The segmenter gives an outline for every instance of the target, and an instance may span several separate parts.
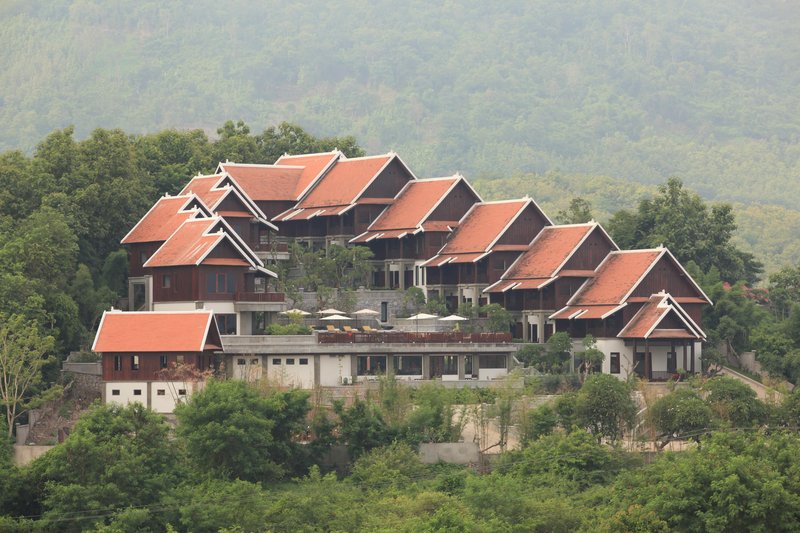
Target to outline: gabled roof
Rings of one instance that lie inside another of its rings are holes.
[[[638,338],[642,339],[657,338],[684,338],[705,339],[705,334],[676,301],[668,293],[663,292],[652,295],[617,336],[621,338]],[[683,326],[682,328],[658,328],[669,315],[676,317]]]
[[[156,252],[142,265],[147,268],[178,266],[195,266],[205,262],[208,255],[223,241],[227,242],[238,252],[242,262],[236,261],[235,266],[249,266],[270,276],[277,277],[275,273],[264,268],[263,263],[244,243],[240,238],[221,217],[216,216],[211,218],[185,221]],[[207,264],[234,264],[227,258],[221,260],[216,258],[209,258]]]
[[[499,281],[487,288],[484,292],[504,292],[508,290],[538,289],[544,287],[562,275],[570,275],[582,277],[593,277],[593,271],[564,271],[563,268],[593,231],[601,231],[616,250],[616,245],[599,224],[591,223],[549,226],[544,227],[530,244],[525,252],[515,260]]]
[[[184,221],[195,218],[205,218],[211,216],[211,212],[195,195],[189,194],[175,196],[165,196],[160,198],[121,241],[122,244],[128,244],[150,242],[165,242],[169,237]]]
[[[452,262],[475,262],[491,252],[493,247],[518,217],[531,205],[537,205],[529,197],[524,199],[475,203],[459,222],[458,228],[454,231],[450,239],[435,256],[422,266],[433,267]]]
[[[392,161],[397,160],[407,169],[412,178],[416,179],[396,154],[390,153],[385,155],[354,158],[349,159],[342,157],[323,175],[297,205],[274,218],[275,221],[305,220],[319,216],[331,216],[340,215],[346,212],[358,203],[364,193],[379,175]],[[383,199],[382,203],[390,203],[391,199]]]
[[[615,251],[610,252],[594,272],[594,276],[588,280],[584,284],[568,302],[566,307],[551,315],[550,319],[572,318],[604,318],[613,313],[604,313],[599,317],[589,316],[597,314],[590,309],[597,306],[611,308],[615,312],[628,304],[630,296],[659,260],[665,257],[681,270],[689,282],[706,303],[712,302],[666,248],[661,247],[656,249]]]
[[[376,218],[366,232],[352,239],[350,243],[363,243],[374,239],[399,238],[411,233],[426,231],[425,224],[428,218],[458,184],[462,182],[469,186],[463,176],[455,175],[450,177],[421,179],[409,181],[397,195],[393,203]],[[438,230],[449,231],[446,226]],[[476,198],[480,197],[475,193]]]
[[[212,175],[199,175],[192,178],[182,190],[180,194],[195,194],[214,212],[226,216],[234,216],[234,214],[218,212],[218,208],[223,201],[230,196],[235,196],[245,208],[244,212],[257,219],[262,223],[269,226],[277,231],[277,227],[272,224],[267,220],[266,216],[236,181],[226,174],[214,174]]]
[[[205,310],[176,312],[124,312],[113,310],[103,314],[93,346],[92,351],[101,353],[130,352],[134,353],[163,352],[199,352],[210,349],[217,350],[222,348],[219,332],[212,311]]]
[[[217,171],[229,175],[253,201],[289,201],[296,202],[334,163],[342,154],[338,151],[333,152],[293,156],[285,155],[278,159],[274,165],[242,164],[227,162],[219,164]]]

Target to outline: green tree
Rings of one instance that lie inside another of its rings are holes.
[[[0,400],[5,408],[7,436],[11,437],[15,420],[27,410],[51,398],[60,391],[60,387],[54,387],[46,391],[39,390],[43,380],[42,369],[50,360],[54,346],[54,338],[42,335],[39,326],[19,315],[11,316],[0,316]]]
[[[581,197],[576,197],[571,200],[569,206],[566,210],[560,210],[556,215],[555,220],[560,224],[575,224],[586,223],[594,219],[591,202]]]
[[[237,380],[225,381],[209,380],[202,390],[192,395],[188,401],[176,408],[175,413],[179,422],[177,434],[191,452],[190,459],[198,472],[210,472],[227,479],[241,479],[249,481],[263,481],[279,479],[298,466],[300,451],[298,445],[292,442],[292,435],[305,427],[305,418],[308,411],[307,392],[296,390],[285,392],[272,392],[264,396],[250,384]]]
[[[648,418],[658,433],[657,438],[662,448],[671,441],[677,439],[692,439],[699,442],[703,434],[711,428],[713,412],[709,406],[693,389],[679,389],[658,399],[648,408]]]
[[[347,409],[341,401],[334,404],[334,409],[340,420],[339,430],[341,442],[347,445],[351,458],[355,459],[371,449],[389,444],[394,440],[395,432],[386,424],[380,411],[375,405],[367,401],[355,399],[354,403]]]
[[[510,327],[515,322],[510,312],[500,305],[501,304],[488,304],[481,307],[480,311],[487,316],[487,325],[490,332],[508,332]]]
[[[583,382],[586,378],[591,372],[599,370],[605,358],[605,354],[596,347],[596,340],[590,333],[582,341],[583,347],[582,351],[575,353],[576,360],[579,361],[578,370]]]
[[[609,374],[592,374],[586,380],[577,395],[577,414],[579,424],[589,430],[599,442],[604,438],[614,442],[620,439],[626,430],[632,426],[636,412],[636,407],[631,395],[631,391],[628,384]]]
[[[162,494],[175,486],[181,477],[180,468],[182,461],[180,450],[169,437],[169,428],[163,418],[138,403],[127,407],[95,405],[80,419],[65,442],[35,461],[32,466],[33,489],[39,491],[44,514],[43,520],[62,531],[81,531],[103,521],[108,514],[131,506],[145,506],[158,502]],[[71,520],[61,521],[66,516]]]
[[[733,378],[722,376],[717,376],[707,381],[703,387],[706,394],[706,400],[716,416],[722,421],[733,427],[744,428],[751,428],[757,426],[766,421],[767,415],[767,407],[762,401],[758,399],[755,391],[745,384]]]
[[[769,305],[776,318],[781,319],[788,318],[793,305],[800,301],[800,267],[786,266],[778,271],[770,274],[768,287],[769,295]]]
[[[355,483],[367,489],[383,492],[392,486],[403,487],[415,482],[423,473],[425,469],[416,450],[406,443],[396,442],[386,446],[372,449],[359,457],[353,464],[350,480]]]

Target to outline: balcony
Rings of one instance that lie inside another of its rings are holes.
[[[474,344],[503,344],[512,342],[512,333],[473,333],[451,332],[419,332],[378,331],[370,333],[351,332],[318,332],[317,337],[319,344],[446,344],[459,344],[463,343]]]
[[[289,252],[289,248],[287,243],[253,243],[249,245],[253,251],[260,252],[270,252],[287,253]]]
[[[285,301],[285,294],[281,292],[253,292],[237,291],[234,296],[234,302],[248,302],[271,303],[281,303]]]

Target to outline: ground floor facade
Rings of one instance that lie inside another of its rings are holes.
[[[160,414],[172,413],[177,405],[184,402],[194,393],[202,389],[204,382],[200,381],[106,381],[103,385],[103,401],[107,404],[115,404],[124,406],[133,403],[140,403]]]
[[[642,339],[598,338],[596,346],[605,356],[602,366],[602,372],[614,375],[624,380],[633,374],[649,381],[666,381],[674,378],[683,373],[692,374],[702,372],[702,343],[695,340],[674,339],[676,340],[663,339],[646,341]],[[575,345],[575,350],[580,351],[583,347]]]

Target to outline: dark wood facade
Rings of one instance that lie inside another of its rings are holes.
[[[102,357],[102,376],[104,381],[171,381],[171,372],[178,365],[186,365],[200,372],[215,369],[215,356],[211,350],[203,352],[137,353],[104,353]]]

